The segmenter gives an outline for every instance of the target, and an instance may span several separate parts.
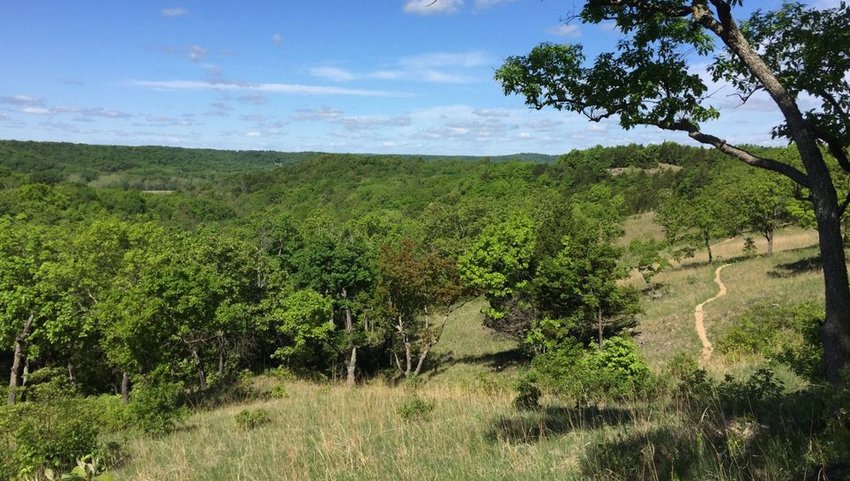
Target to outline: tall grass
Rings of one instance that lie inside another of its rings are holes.
[[[407,390],[380,386],[367,386],[351,390],[339,387],[294,383],[288,386],[289,396],[285,399],[258,403],[250,408],[263,407],[269,414],[272,422],[249,431],[237,429],[234,418],[245,405],[195,415],[182,430],[160,439],[139,439],[130,446],[130,462],[115,473],[119,479],[142,480],[276,480],[473,479],[567,479],[574,474],[579,448],[587,434],[581,431],[562,437],[537,436],[533,442],[502,442],[498,421],[514,416],[510,394],[486,394],[459,388],[431,387],[418,395],[435,404],[433,415],[427,420],[405,420],[398,411],[411,394]]]

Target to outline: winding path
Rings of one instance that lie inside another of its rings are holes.
[[[703,321],[704,319],[703,307],[707,304],[717,299],[726,295],[727,291],[726,287],[721,280],[720,275],[722,270],[730,264],[726,264],[716,268],[714,282],[719,286],[719,291],[716,295],[697,305],[694,310],[695,328],[702,344],[702,350],[700,358],[701,365],[704,365],[710,358],[713,351],[712,343],[708,339]]]

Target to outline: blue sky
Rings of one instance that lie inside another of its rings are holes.
[[[611,47],[617,35],[604,25],[564,25],[560,20],[575,11],[577,3],[551,0],[441,0],[429,6],[431,0],[288,0],[260,1],[186,0],[170,2],[117,0],[113,1],[7,0],[0,12],[0,53],[5,71],[0,77],[0,138],[113,144],[305,151],[489,155],[523,152],[560,153],[597,144],[650,143],[671,140],[689,142],[684,135],[641,128],[624,132],[612,122],[594,124],[575,114],[529,110],[518,97],[504,97],[492,74],[507,56],[526,53],[539,42],[582,42],[590,54]],[[739,106],[721,87],[716,103],[724,117],[704,129],[739,143],[769,143],[769,128],[776,123],[775,109],[763,98]]]

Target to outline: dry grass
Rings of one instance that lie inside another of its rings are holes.
[[[304,383],[287,384],[289,398],[218,410],[193,416],[185,429],[164,438],[139,440],[130,445],[131,462],[115,473],[119,479],[144,481],[187,480],[306,480],[444,479],[449,480],[488,479],[569,479],[577,464],[578,446],[589,435],[583,431],[538,439],[533,444],[499,441],[500,420],[516,418],[508,395],[484,395],[460,388],[432,387],[421,393],[422,398],[435,402],[434,414],[428,420],[404,421],[397,412],[410,395],[406,390],[380,386],[367,386],[352,390]],[[266,409],[271,414],[272,423],[249,431],[238,429],[233,417],[245,407]]]
[[[624,223],[624,234],[621,238],[617,240],[617,245],[621,247],[626,247],[635,239],[648,240],[646,239],[664,240],[665,237],[663,228],[655,222],[656,215],[654,211],[627,217]]]

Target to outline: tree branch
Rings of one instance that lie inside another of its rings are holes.
[[[697,141],[714,147],[725,154],[738,159],[750,165],[782,174],[804,187],[809,188],[810,184],[806,174],[792,166],[772,159],[757,156],[739,147],[733,145],[718,137],[701,132],[693,122],[684,120],[673,122],[661,122],[654,124],[663,129],[687,132],[690,137]]]

